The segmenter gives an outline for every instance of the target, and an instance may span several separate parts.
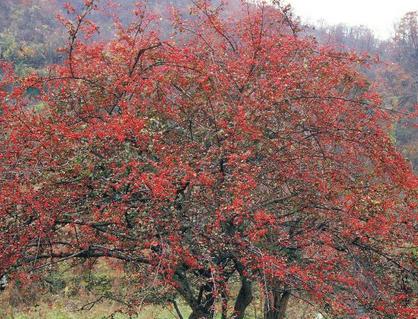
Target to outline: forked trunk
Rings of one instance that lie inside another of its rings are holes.
[[[275,287],[267,294],[264,307],[264,319],[284,319],[290,297],[290,291],[285,289],[284,290],[278,289]]]

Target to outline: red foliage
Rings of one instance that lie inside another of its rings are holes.
[[[223,292],[219,290],[236,270],[245,279],[265,283],[278,281],[295,296],[302,296],[332,312],[355,315],[364,312],[377,319],[391,313],[397,318],[415,318],[411,282],[416,273],[412,248],[415,244],[417,180],[408,164],[395,149],[381,124],[389,120],[377,95],[369,91],[367,82],[357,71],[357,65],[365,62],[362,58],[319,47],[314,41],[290,35],[282,14],[271,7],[242,6],[234,18],[210,7],[207,1],[197,1],[191,18],[177,21],[178,30],[166,39],[160,39],[152,21],[142,16],[140,21],[125,28],[119,25],[118,36],[110,42],[83,42],[76,32],[93,32],[92,24],[84,21],[83,13],[65,23],[70,33],[67,61],[62,65],[51,66],[49,76],[34,75],[18,81],[9,73],[2,76],[0,155],[0,273],[11,273],[22,267],[30,272],[43,267],[46,259],[112,257],[128,263],[148,263],[150,272],[165,277],[167,285],[172,285],[198,313]],[[187,277],[198,276],[210,293],[204,295],[199,306],[186,285]],[[39,97],[27,96],[27,88],[40,89]],[[87,1],[85,13],[93,9],[94,1]]]

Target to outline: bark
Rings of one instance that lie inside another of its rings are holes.
[[[214,295],[214,284],[212,281],[210,274],[201,274],[208,280],[200,288],[197,296],[194,295],[190,286],[189,281],[184,270],[180,268],[175,272],[175,277],[177,284],[177,290],[191,307],[192,311],[188,319],[213,319],[215,314],[214,308],[216,299]],[[241,286],[238,295],[235,300],[234,309],[231,319],[243,319],[245,315],[245,311],[253,299],[252,290],[252,283],[246,275],[244,270],[244,266],[239,261],[234,259],[235,269],[240,275]],[[225,290],[221,289],[222,312],[221,315],[223,319],[227,319],[227,296]]]
[[[237,271],[240,275],[241,285],[234,307],[234,313],[232,317],[234,319],[240,319],[244,318],[246,309],[251,302],[253,297],[252,294],[252,284],[250,280],[246,276],[244,267],[240,261],[236,258],[233,259]]]
[[[175,277],[177,284],[177,290],[191,308],[192,312],[189,317],[189,319],[212,319],[214,316],[214,307],[215,299],[213,295],[213,284],[210,282],[208,282],[200,288],[199,296],[196,298],[194,295],[192,290],[188,279],[184,270],[180,268],[175,272]]]
[[[196,309],[194,310],[193,310],[189,317],[189,319],[212,319],[214,315],[214,314],[212,311],[208,313],[206,310],[202,309]]]
[[[234,314],[233,318],[236,319],[243,319],[245,315],[245,311],[251,302],[253,298],[252,293],[252,285],[250,281],[245,277],[241,275],[241,287],[235,303],[234,310]]]
[[[280,289],[276,286],[271,289],[268,296],[266,298],[264,309],[264,319],[284,319],[286,314],[289,299],[291,295],[289,290],[285,288],[284,290]]]

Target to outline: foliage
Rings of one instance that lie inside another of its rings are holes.
[[[393,87],[400,88],[398,96],[400,100],[399,111],[414,114],[403,120],[403,128],[397,132],[397,137],[405,150],[405,154],[411,161],[415,167],[418,167],[418,106],[418,38],[418,12],[408,12],[401,20],[397,26],[394,40],[389,52],[392,59],[397,62],[402,70],[401,76],[397,77],[400,85]]]
[[[33,279],[64,261],[94,260],[98,258],[114,259],[123,265],[122,270],[135,278],[135,289],[142,292],[158,291],[166,302],[177,292],[192,309],[189,319],[213,318],[217,309],[222,318],[242,318],[253,297],[254,284],[260,285],[266,299],[265,318],[284,318],[290,297],[308,301],[335,317],[378,318],[416,318],[413,294],[416,265],[411,246],[415,246],[417,178],[406,161],[396,150],[387,132],[391,117],[358,69],[368,61],[364,57],[320,47],[315,41],[298,37],[286,10],[262,4],[258,6],[242,4],[233,16],[224,14],[221,6],[211,6],[207,0],[195,1],[188,19],[174,11],[172,36],[161,36],[157,17],[138,5],[132,25],[117,24],[115,39],[93,41],[98,28],[88,15],[99,9],[95,1],[88,0],[80,13],[67,4],[68,16],[59,18],[69,33],[66,61],[60,65],[50,65],[48,76],[33,74],[22,79],[16,77],[11,66],[4,63],[1,90],[0,145],[0,273],[22,282]],[[233,276],[239,279],[239,291],[235,294],[229,290]],[[131,302],[137,305],[148,301],[133,294]],[[27,95],[30,88],[40,90],[38,95]]]
[[[13,62],[15,68],[19,74],[27,74],[49,63],[57,62],[58,56],[56,51],[62,41],[64,35],[59,27],[57,29],[57,23],[53,17],[53,9],[50,8],[52,1],[44,0],[37,1],[14,1],[2,3],[2,7],[0,10],[0,20],[7,23],[0,23],[0,59],[4,59]]]
[[[393,135],[399,148],[412,164],[415,170],[418,170],[418,146],[417,112],[418,98],[416,93],[418,89],[418,55],[417,46],[418,40],[417,36],[418,32],[417,12],[408,12],[395,27],[393,39],[383,41],[376,38],[372,31],[362,26],[350,27],[342,24],[334,26],[323,25],[311,30],[321,43],[333,46],[345,51],[352,50],[362,54],[369,54],[378,57],[381,61],[363,71],[375,84],[383,99],[383,105],[399,118],[393,131]]]

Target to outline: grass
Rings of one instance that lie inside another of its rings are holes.
[[[177,319],[173,311],[173,310],[157,306],[147,306],[137,315],[131,316],[124,314],[118,312],[118,307],[110,303],[101,304],[89,310],[85,310],[81,311],[73,309],[62,302],[57,302],[52,305],[50,305],[43,303],[34,307],[19,310],[13,309],[0,310],[0,318],[5,319],[104,319],[110,318],[113,313],[113,319]],[[184,310],[185,317],[187,318],[187,314]]]
[[[0,294],[0,319],[132,319],[179,319],[172,305],[147,305],[137,310],[138,314],[130,316],[119,311],[126,308],[121,303],[106,299],[87,310],[80,310],[88,308],[88,303],[97,300],[97,296],[106,295],[116,286],[122,293],[131,287],[130,282],[121,281],[122,275],[115,271],[106,263],[98,263],[93,274],[87,279],[84,274],[80,276],[76,271],[52,273],[47,277],[53,289],[43,293],[36,283],[32,283],[27,287],[22,288],[17,285],[12,285]],[[297,300],[291,300],[286,319],[316,319],[315,313],[312,308]],[[262,319],[262,315],[263,301],[256,297],[247,309],[245,319]],[[184,318],[188,317],[192,310],[183,302],[179,299],[177,303]],[[260,296],[255,288],[255,296]],[[219,315],[214,319],[221,319]]]
[[[118,306],[116,303],[106,302],[97,305],[91,309],[81,311],[76,308],[74,303],[80,304],[80,300],[76,301],[66,300],[60,297],[52,303],[41,303],[37,306],[18,309],[11,308],[0,310],[0,318],[3,319],[111,319],[179,319],[172,307],[152,306],[146,306],[136,315],[130,316],[126,314],[118,313]],[[312,311],[304,305],[299,303],[294,302],[289,309],[288,319],[315,319],[316,317]],[[252,304],[247,310],[245,319],[262,319],[262,314],[260,306]],[[185,304],[178,304],[184,318],[188,318],[190,310]],[[216,315],[215,319],[220,319],[220,315]],[[115,316],[111,317],[112,313]]]
[[[119,313],[120,303],[109,301],[102,302],[97,304],[89,310],[80,310],[89,300],[87,297],[79,296],[68,298],[62,295],[47,295],[45,300],[39,301],[33,307],[30,302],[25,302],[31,306],[25,306],[22,304],[18,306],[6,306],[7,302],[6,300],[7,296],[0,297],[0,318],[3,319],[111,319],[179,319],[172,305],[165,306],[157,305],[147,305],[142,308],[137,315],[130,316],[126,314]],[[262,319],[260,303],[256,300],[247,308],[247,315],[245,319]],[[184,318],[187,318],[191,312],[190,308],[179,299],[177,303]],[[221,319],[220,313],[214,319]]]

